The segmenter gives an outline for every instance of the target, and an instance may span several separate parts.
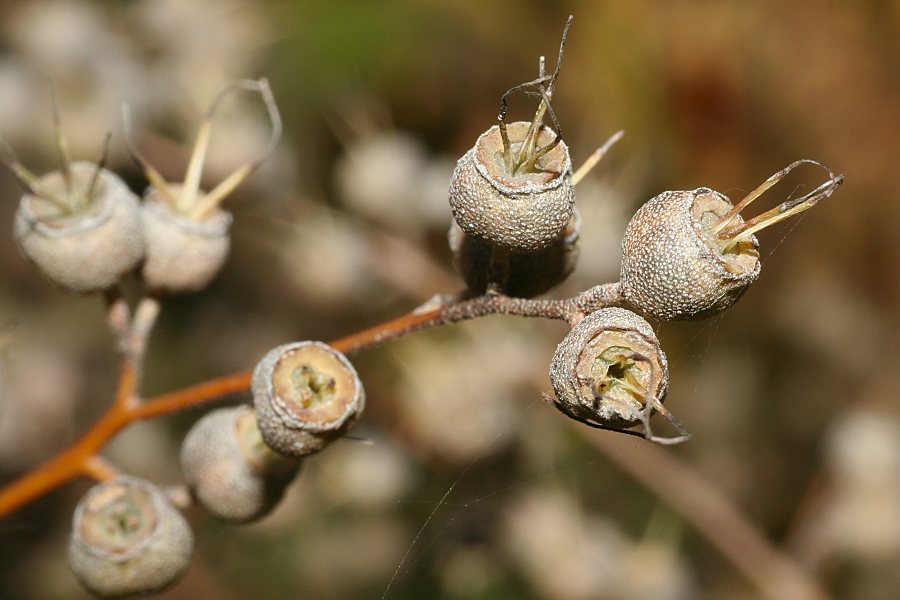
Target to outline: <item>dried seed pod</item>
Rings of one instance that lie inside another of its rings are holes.
[[[218,518],[231,522],[247,522],[259,519],[269,513],[281,499],[285,489],[299,471],[300,461],[278,454],[264,443],[257,427],[253,408],[244,405],[212,411],[196,422],[184,439],[181,450],[180,459],[184,477],[198,503]]]
[[[146,193],[142,211],[147,255],[141,274],[147,286],[154,291],[175,293],[195,291],[205,287],[218,272],[225,260],[230,245],[228,231],[232,220],[230,214],[219,207],[222,201],[252,174],[274,150],[281,135],[281,120],[267,81],[239,80],[226,85],[212,102],[199,129],[183,183],[168,183],[162,176],[138,151],[133,144],[128,144],[132,155],[141,166],[152,185]],[[272,132],[266,152],[261,156],[240,166],[209,192],[201,190],[200,183],[212,133],[214,115],[224,98],[233,92],[241,89],[257,92],[262,98],[272,125]],[[130,117],[127,105],[123,110],[126,132],[130,132]]]
[[[68,553],[70,565],[80,582],[91,592],[101,597],[110,598],[161,591],[180,578],[188,566],[193,547],[193,537],[190,529],[180,512],[171,505],[161,490],[149,482],[129,476],[121,476],[113,480],[94,486],[80,501],[75,511]]]
[[[754,233],[813,206],[820,200],[830,196],[843,179],[815,161],[801,160],[790,165],[770,178],[735,206],[726,196],[708,188],[666,192],[650,200],[637,211],[627,227],[622,246],[621,282],[626,300],[641,312],[661,320],[700,319],[723,310],[733,305],[760,273],[759,245]],[[786,202],[746,222],[739,212],[797,166],[806,163],[817,165],[828,170],[829,180],[808,194]]]
[[[586,316],[560,343],[551,361],[550,376],[557,399],[554,404],[560,411],[577,420],[603,428],[620,430],[640,424],[644,425],[644,436],[655,441],[682,441],[686,433],[681,425],[661,406],[667,390],[668,374],[666,358],[649,323],[634,313],[625,309],[614,307],[599,310]],[[654,410],[661,412],[683,434],[677,438],[655,438],[649,430],[649,418]]]
[[[253,373],[252,388],[258,426],[264,440],[272,448],[285,455],[299,458],[319,451],[332,441],[345,434],[362,413],[365,401],[363,387],[354,368],[344,355],[324,343],[316,341],[304,341],[279,346],[269,352],[257,365]]]
[[[142,207],[143,236],[146,244],[146,258],[141,271],[141,277],[149,289],[174,293],[196,291],[207,286],[220,270],[227,256],[230,246],[229,230],[232,220],[231,214],[218,206],[201,220],[193,219],[176,211],[162,198],[159,190],[152,185],[147,191]],[[177,185],[168,185],[175,194],[182,188]]]
[[[541,126],[537,131],[537,145],[546,147],[557,142],[548,152],[539,158],[517,166],[507,163],[500,126],[494,126],[479,137],[475,145],[460,159],[452,176],[450,188],[450,203],[454,218],[465,233],[473,238],[516,252],[533,252],[550,246],[558,239],[569,222],[574,209],[575,196],[568,148],[549,127]],[[531,127],[530,122],[514,122],[507,126],[510,147],[515,152],[522,146]]]
[[[504,294],[516,297],[528,298],[542,294],[564,281],[574,270],[580,253],[579,248],[580,215],[576,209],[559,238],[548,247],[533,253],[525,254],[511,254],[509,258],[509,273],[503,289]],[[469,289],[476,293],[484,293],[488,284],[491,256],[491,245],[466,235],[456,223],[452,222],[447,236],[452,255],[454,266],[463,277]]]
[[[32,181],[32,190],[40,193],[29,193],[22,197],[15,218],[15,238],[22,253],[49,280],[62,288],[75,293],[88,293],[103,290],[115,284],[124,275],[133,270],[143,257],[144,249],[141,235],[139,205],[137,198],[117,175],[92,163],[78,162],[68,166],[68,171],[54,171]]]

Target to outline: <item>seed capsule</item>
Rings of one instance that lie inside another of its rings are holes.
[[[365,401],[363,387],[354,368],[345,356],[324,343],[315,341],[305,341],[279,346],[268,353],[257,365],[253,373],[252,389],[258,426],[264,440],[273,449],[285,455],[299,458],[319,451],[332,441],[345,434],[362,413]]]
[[[173,210],[172,206],[161,198],[161,194],[156,187],[151,186],[146,193],[142,210],[143,236],[146,242],[146,259],[141,270],[142,278],[149,289],[174,293],[195,291],[206,287],[219,271],[224,263],[230,247],[229,229],[232,221],[231,213],[217,206],[200,221]],[[168,185],[177,194],[181,188],[176,185]]]
[[[690,191],[669,191],[652,198],[638,210],[627,227],[622,246],[621,282],[626,300],[641,312],[661,320],[700,319],[726,309],[736,302],[760,273],[759,244],[754,234],[762,229],[814,206],[818,201],[831,195],[844,179],[829,172],[829,180],[805,196],[787,201],[773,209],[746,221],[738,213],[801,163],[809,163],[828,168],[809,160],[800,160],[776,173],[736,205],[724,195],[705,187]]]
[[[545,154],[536,160],[517,165],[507,163],[500,126],[494,126],[479,137],[474,147],[459,160],[453,175],[450,188],[450,203],[454,218],[465,233],[475,239],[517,252],[534,252],[553,244],[560,236],[570,220],[574,209],[575,197],[568,147],[561,140]],[[527,122],[514,122],[507,126],[511,152],[517,152],[521,147],[532,124]],[[537,145],[546,147],[557,140],[556,132],[542,125],[537,131]]]
[[[212,102],[199,129],[183,181],[179,183],[170,183],[141,155],[133,144],[128,145],[133,157],[141,166],[152,185],[145,195],[142,212],[147,255],[141,273],[146,286],[154,291],[175,293],[195,291],[204,288],[221,269],[229,250],[229,232],[232,216],[220,207],[222,201],[252,174],[275,149],[281,134],[281,118],[267,81],[263,81],[239,80],[226,85]],[[259,94],[264,103],[272,125],[272,132],[267,150],[263,156],[243,164],[207,193],[201,189],[201,179],[212,133],[214,116],[224,98],[237,90],[249,90]],[[130,115],[126,106],[123,111],[126,131],[130,131]]]
[[[64,172],[56,171],[36,179],[33,189],[41,191],[22,196],[15,218],[15,238],[22,253],[48,280],[66,290],[77,293],[88,293],[103,290],[117,283],[120,278],[135,268],[142,258],[144,250],[140,226],[139,204],[136,197],[117,175],[92,163],[80,162],[69,165],[68,183]]]
[[[171,505],[161,490],[148,482],[129,476],[120,476],[114,480],[95,486],[82,498],[75,511],[68,553],[70,565],[80,582],[91,592],[101,597],[110,598],[161,591],[180,578],[187,568],[193,548],[193,539],[190,528],[178,510]]]
[[[254,412],[248,405],[214,410],[203,417],[191,428],[184,440],[181,451],[182,472],[195,498],[205,509],[222,520],[239,523],[257,520],[270,512],[282,498],[285,489],[299,471],[300,462],[277,453],[265,444],[257,427]]]
[[[644,423],[651,409],[661,407],[667,390],[668,374],[666,358],[650,325],[644,319],[625,309],[613,307],[599,310],[586,316],[560,343],[552,359],[550,373],[552,384],[558,400],[557,406],[563,412],[580,420],[590,421],[611,428],[621,429]]]

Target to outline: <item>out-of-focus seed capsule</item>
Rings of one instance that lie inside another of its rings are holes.
[[[171,505],[161,490],[149,482],[129,476],[121,476],[113,480],[95,486],[82,498],[75,511],[68,553],[70,565],[80,582],[93,593],[106,599],[161,591],[179,579],[188,566],[193,548],[193,538],[190,528],[180,512]]]
[[[55,171],[31,181],[31,192],[22,197],[15,218],[15,238],[22,253],[48,280],[66,290],[77,293],[88,293],[103,290],[117,283],[120,278],[135,268],[143,256],[138,199],[117,175],[92,163],[78,162],[67,166],[69,172]]]
[[[556,395],[555,405],[560,411],[577,420],[603,428],[622,430],[642,423],[645,437],[657,441],[682,441],[687,434],[681,426],[662,405],[667,390],[668,378],[667,360],[649,323],[631,311],[616,307],[599,310],[586,316],[560,343],[552,359],[550,370],[551,381]],[[649,430],[649,418],[653,411],[660,411],[683,434],[677,438],[655,438]]]
[[[662,320],[700,319],[726,309],[736,302],[760,273],[759,244],[754,234],[762,229],[812,207],[820,200],[831,195],[844,179],[818,163],[808,160],[800,160],[779,171],[735,205],[724,195],[707,188],[666,192],[650,200],[638,210],[627,227],[622,246],[621,282],[626,300],[644,314]],[[805,163],[817,165],[828,170],[830,180],[804,196],[786,201],[773,209],[746,221],[738,213],[799,165]]]
[[[574,270],[580,253],[579,248],[580,217],[576,208],[569,223],[555,242],[549,246],[536,252],[527,254],[510,254],[509,259],[509,274],[502,291],[509,296],[528,298],[542,294],[563,282]],[[491,250],[490,244],[467,236],[456,223],[452,222],[447,236],[455,268],[463,277],[470,291],[480,294],[486,291],[489,281]]]
[[[258,426],[264,440],[270,447],[285,455],[299,458],[319,451],[332,441],[345,434],[362,413],[365,401],[364,391],[355,369],[345,356],[326,344],[316,341],[304,341],[279,346],[269,352],[257,365],[253,373],[252,388]]]
[[[194,496],[201,506],[220,519],[231,522],[248,522],[256,520],[268,514],[282,498],[285,489],[299,471],[301,461],[280,455],[265,444],[258,429],[253,409],[245,404],[236,407],[213,410],[195,423],[183,441],[180,458],[184,477]]]
[[[155,291],[173,293],[197,291],[207,286],[224,264],[230,246],[229,233],[231,214],[221,208],[222,201],[253,173],[274,150],[281,135],[281,120],[267,81],[238,80],[228,85],[217,95],[207,112],[199,130],[183,182],[170,184],[131,144],[130,149],[134,157],[141,165],[151,185],[148,189],[142,206],[143,231],[146,247],[146,259],[140,272],[147,287]],[[269,145],[264,155],[239,167],[209,192],[203,191],[200,186],[202,173],[212,133],[213,118],[222,100],[232,92],[241,89],[260,93],[272,124],[272,133]],[[126,106],[125,115],[126,130],[130,130],[130,117]]]
[[[203,289],[219,272],[227,257],[230,246],[229,230],[232,220],[231,213],[219,207],[214,208],[211,213],[201,220],[195,220],[175,210],[161,198],[161,194],[156,187],[150,186],[147,191],[143,204],[143,236],[146,241],[147,255],[141,271],[141,276],[148,288],[159,291],[172,292],[188,292]],[[174,193],[178,193],[181,186],[169,185]]]

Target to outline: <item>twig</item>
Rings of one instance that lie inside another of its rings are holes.
[[[134,422],[157,418],[212,402],[226,396],[247,391],[250,386],[251,372],[240,372],[138,402],[137,391],[139,368],[133,357],[126,353],[115,400],[110,408],[81,439],[53,459],[0,490],[0,517],[4,517],[66,483],[87,473],[92,468],[87,465],[116,434]],[[486,295],[435,308],[425,312],[414,311],[406,315],[334,341],[330,345],[346,354],[353,354],[421,330],[494,314],[499,314],[576,321],[584,314],[622,301],[621,285],[617,282],[596,286],[572,298],[557,300],[537,300],[507,297],[502,295]],[[146,318],[136,316],[132,330],[148,329],[156,315],[150,304],[144,304],[148,323],[140,324]]]

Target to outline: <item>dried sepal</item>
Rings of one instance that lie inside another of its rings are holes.
[[[93,593],[106,599],[161,591],[179,579],[188,566],[193,548],[193,538],[190,528],[181,514],[169,501],[161,490],[149,482],[130,476],[121,476],[113,480],[94,486],[82,499],[75,510],[68,552],[70,566],[81,583]]]
[[[557,398],[550,402],[566,415],[592,426],[642,435],[654,441],[672,443],[686,440],[687,433],[662,404],[667,390],[668,372],[667,360],[651,327],[643,318],[625,309],[613,307],[599,310],[588,315],[578,323],[560,343],[552,359],[550,370],[551,381]],[[679,431],[679,436],[671,439],[653,436],[648,420],[654,411],[662,413]],[[643,425],[643,432],[626,431],[637,425]]]
[[[195,423],[183,440],[180,457],[183,475],[194,497],[200,505],[216,517],[229,522],[242,523],[257,520],[268,514],[280,501],[286,488],[296,476],[300,468],[300,461],[277,453],[264,443],[258,428],[253,409],[246,405],[213,410]]]
[[[345,434],[360,416],[364,408],[365,396],[362,384],[350,361],[342,354],[326,344],[316,341],[303,341],[280,346],[270,351],[257,365],[253,373],[252,388],[258,426],[265,442],[276,451],[288,456],[301,457],[320,451],[329,443]]]

